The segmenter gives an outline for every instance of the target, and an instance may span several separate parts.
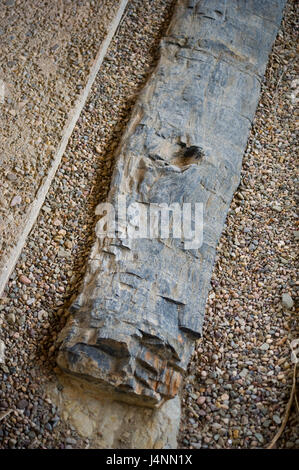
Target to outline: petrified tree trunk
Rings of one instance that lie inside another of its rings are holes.
[[[98,238],[92,250],[81,293],[72,307],[73,316],[62,333],[58,364],[63,370],[97,384],[102,393],[127,402],[154,407],[177,394],[194,346],[194,339],[200,337],[216,247],[233,194],[238,185],[243,154],[258,100],[261,82],[270,49],[280,24],[284,0],[179,0],[166,37],[161,43],[161,56],[156,69],[140,96],[126,133],[119,149],[108,202],[117,205],[118,196],[126,196],[126,203],[138,202],[147,207],[151,204],[203,203],[203,243],[199,249],[185,249],[184,240],[156,238]]]

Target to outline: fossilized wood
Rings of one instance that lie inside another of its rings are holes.
[[[128,203],[135,201],[145,203],[204,202],[203,244],[199,250],[184,250],[181,240],[159,239],[98,239],[92,250],[81,293],[72,307],[72,316],[60,338],[62,342],[57,363],[65,371],[98,384],[100,391],[121,400],[147,406],[158,406],[178,393],[196,338],[200,337],[216,247],[233,194],[238,185],[243,154],[259,97],[260,86],[269,53],[280,23],[284,0],[213,0],[201,1],[179,0],[166,36],[161,45],[161,59],[140,96],[126,133],[119,149],[108,201],[115,204],[119,195],[126,195]],[[200,150],[196,158],[181,158],[183,149],[192,156],[194,146]]]

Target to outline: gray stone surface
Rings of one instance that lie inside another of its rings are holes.
[[[203,243],[199,249],[185,249],[183,239],[162,239],[98,238],[92,250],[81,293],[72,307],[72,316],[60,337],[61,345],[57,363],[63,370],[97,384],[101,394],[107,394],[123,401],[154,407],[177,395],[192,352],[195,339],[201,336],[206,298],[208,294],[216,247],[233,194],[238,185],[243,154],[259,97],[260,85],[269,53],[280,23],[284,0],[226,0],[191,1],[179,0],[166,36],[161,45],[161,59],[140,96],[119,150],[108,201],[116,207],[119,195],[126,196],[127,204],[138,201],[146,208],[149,204],[199,202],[204,204]],[[129,227],[133,228],[134,222],[131,218]]]
[[[283,295],[282,293],[282,303],[283,307],[287,308],[288,309],[292,309],[293,305],[294,307],[294,302],[292,298],[288,293],[284,293]]]

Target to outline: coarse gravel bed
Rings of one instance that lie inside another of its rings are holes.
[[[190,366],[183,394],[183,410],[179,448],[248,448],[265,447],[277,431],[289,396],[292,378],[289,341],[295,337],[295,306],[288,310],[281,305],[282,293],[289,293],[294,302],[296,283],[294,263],[295,250],[295,192],[293,175],[295,164],[295,126],[293,120],[295,109],[295,24],[295,0],[290,0],[284,22],[270,59],[260,103],[244,160],[241,184],[231,206],[224,233],[220,241],[207,308],[203,338],[198,344]],[[44,384],[55,379],[55,338],[65,324],[68,306],[75,296],[85,270],[85,263],[94,239],[94,207],[107,197],[113,166],[113,152],[128,121],[135,98],[152,67],[160,38],[170,18],[173,0],[135,0],[130,3],[128,11],[110,49],[72,136],[41,213],[6,289],[0,308],[1,335],[6,347],[6,362],[0,366],[0,418],[8,409],[13,411],[0,421],[0,448],[82,448],[90,446],[88,440],[79,439],[74,429],[66,427],[60,418],[59,412],[46,396]],[[277,447],[298,447],[294,409],[285,431]]]
[[[87,83],[89,75],[101,45],[106,37],[120,2],[116,0],[100,0],[96,1],[82,0],[63,1],[57,0],[7,0],[1,2],[0,17],[0,161],[0,267],[1,272],[20,236],[38,191],[46,178],[74,108]]]
[[[296,210],[296,165],[298,133],[297,129],[299,79],[296,69],[296,39],[298,32],[298,2],[289,1],[285,11],[285,16],[271,55],[262,88],[262,93],[244,158],[240,185],[233,199],[222,236],[219,243],[206,311],[203,337],[197,347],[190,365],[183,396],[183,412],[179,445],[184,448],[264,448],[268,446],[280,427],[291,390],[294,365],[291,359],[290,342],[298,337],[298,320],[295,309],[295,304],[299,282],[296,275],[296,261],[299,231]],[[286,429],[276,444],[277,448],[299,448],[298,410],[294,404]]]
[[[77,291],[85,270],[85,264],[94,240],[95,206],[106,199],[113,168],[113,152],[129,119],[131,109],[139,92],[154,64],[160,40],[171,16],[173,0],[132,0],[129,5],[118,32],[111,44],[68,145],[43,207],[0,302],[1,337],[6,345],[4,364],[0,364],[0,417],[8,410],[14,410],[0,421],[0,448],[87,448],[90,442],[78,439],[74,430],[64,425],[56,408],[46,396],[46,385],[49,380],[55,380],[55,338],[66,322],[67,308]]]

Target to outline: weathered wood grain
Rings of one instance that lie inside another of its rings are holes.
[[[100,391],[121,400],[147,406],[159,406],[164,400],[174,397],[178,392],[194,346],[194,340],[201,335],[206,298],[208,293],[216,248],[231,200],[239,182],[243,154],[260,93],[260,83],[264,73],[269,53],[280,23],[285,2],[281,0],[206,0],[199,1],[179,0],[166,37],[161,44],[161,59],[140,96],[119,149],[108,202],[116,205],[118,196],[125,195],[128,203],[139,202],[145,205],[166,203],[203,202],[204,209],[203,243],[199,249],[184,249],[183,239],[103,239],[99,237],[92,250],[81,293],[72,307],[72,317],[60,337],[62,343],[58,357],[58,365],[65,371],[98,384]]]

